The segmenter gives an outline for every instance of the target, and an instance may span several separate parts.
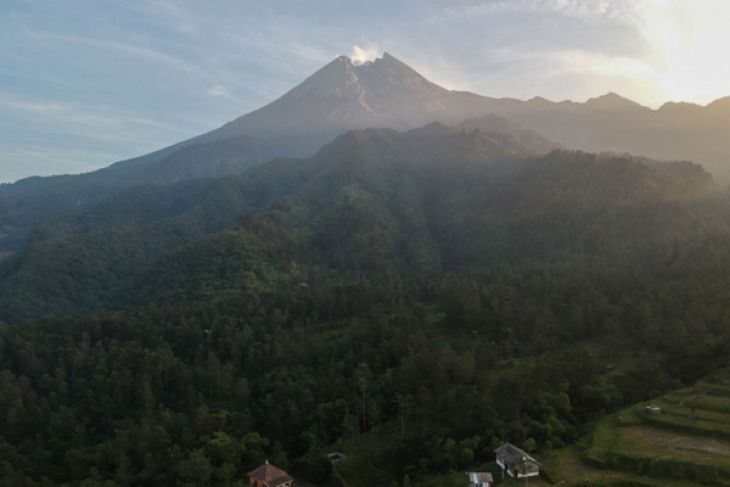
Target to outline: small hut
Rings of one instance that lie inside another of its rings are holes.
[[[540,463],[524,451],[509,443],[505,443],[495,450],[496,458],[496,463],[501,467],[503,476],[506,474],[513,478],[522,479],[520,478],[534,477],[539,475]]]
[[[469,480],[468,487],[493,487],[493,478],[491,473],[487,472],[467,472],[467,476]]]
[[[331,452],[327,454],[327,457],[333,464],[341,461],[347,458],[345,454],[341,452]]]
[[[264,464],[253,470],[247,474],[249,484],[256,487],[291,487],[294,481],[292,477],[283,470],[271,464],[270,465],[267,459]]]
[[[662,408],[658,406],[654,406],[650,405],[645,407],[645,413],[649,415],[658,415],[662,414]]]

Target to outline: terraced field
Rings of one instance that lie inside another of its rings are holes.
[[[660,486],[694,487],[704,485],[730,487],[730,371],[725,370],[689,388],[674,392],[649,403],[642,403],[604,418],[595,425],[592,432],[582,443],[582,447],[562,450],[545,460],[546,466],[556,484],[571,486]],[[644,409],[649,405],[662,407],[662,414],[648,415]]]

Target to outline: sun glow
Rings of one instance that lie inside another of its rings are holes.
[[[647,63],[651,67],[653,82],[657,91],[657,97],[673,100],[684,100],[706,103],[730,93],[730,66],[728,50],[730,46],[730,3],[726,0],[681,1],[673,0],[647,0],[642,7],[640,29],[650,49],[650,54]]]

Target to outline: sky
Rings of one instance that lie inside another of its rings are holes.
[[[727,52],[730,41],[730,0],[348,0],[1,0],[0,5],[0,183],[29,176],[85,172],[201,134],[277,98],[341,53],[363,61],[387,51],[445,88],[473,91],[487,96],[583,100],[612,91],[654,108],[669,100],[704,104],[730,94],[730,64]]]

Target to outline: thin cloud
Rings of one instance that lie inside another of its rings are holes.
[[[219,96],[226,97],[230,96],[227,89],[226,89],[223,85],[217,84],[209,86],[206,90],[206,94],[207,93],[212,96]]]
[[[29,36],[37,40],[45,40],[82,45],[101,50],[109,50],[128,55],[138,59],[142,59],[165,65],[188,73],[201,74],[205,73],[201,68],[189,62],[182,59],[148,47],[135,45],[125,41],[120,41],[81,36],[29,30],[27,32]]]
[[[163,131],[169,134],[190,135],[183,127],[141,117],[110,108],[49,100],[22,98],[8,94],[0,93],[0,107],[3,107],[4,118],[19,120],[25,119],[31,121],[40,131],[45,127],[53,127],[54,133],[63,133],[97,141],[132,143],[146,142],[148,144],[158,144],[161,140],[149,138],[150,129],[156,129],[155,132]],[[15,117],[9,117],[11,111],[15,112]]]
[[[636,22],[641,6],[640,0],[504,0],[487,0],[481,2],[477,2],[464,6],[446,8],[440,15],[429,17],[432,22],[443,20],[476,20],[486,15],[514,13],[531,14],[540,14],[551,13],[585,19],[598,19],[630,23]]]
[[[221,84],[213,84],[208,87],[205,91],[209,96],[224,98],[235,102],[242,105],[245,105],[246,101],[232,94],[227,87]]]

